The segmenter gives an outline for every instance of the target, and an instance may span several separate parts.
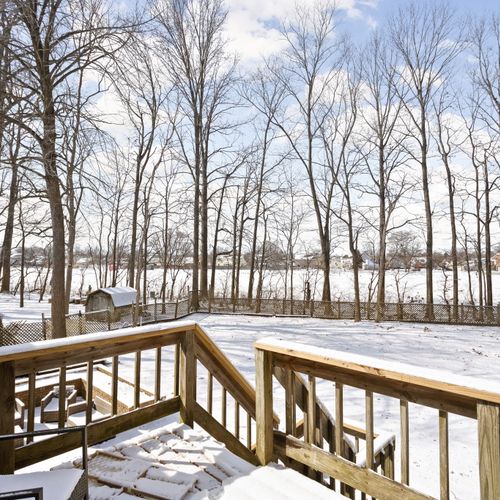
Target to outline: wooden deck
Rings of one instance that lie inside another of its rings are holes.
[[[448,380],[437,374],[423,374],[403,366],[388,366],[376,360],[276,341],[256,343],[256,386],[255,390],[203,330],[193,322],[184,321],[167,325],[153,325],[120,331],[4,348],[0,348],[0,436],[14,432],[16,376],[28,379],[25,399],[27,431],[34,429],[36,402],[42,396],[37,390],[37,377],[44,370],[54,370],[58,385],[63,393],[72,379],[72,367],[84,365],[86,410],[79,418],[85,424],[89,446],[107,440],[125,431],[179,412],[181,422],[190,427],[198,426],[247,464],[265,466],[278,458],[288,467],[339,493],[351,498],[360,497],[426,499],[431,497],[412,488],[410,473],[410,402],[436,409],[436,424],[439,428],[439,455],[440,499],[450,499],[450,477],[448,415],[452,414],[478,420],[480,495],[482,500],[497,500],[500,496],[500,386],[479,387],[474,379],[455,378]],[[0,442],[0,473],[8,473],[79,447],[78,435],[69,433],[15,447],[14,441]],[[381,394],[397,399],[400,409],[400,439],[375,428],[374,394]],[[109,359],[109,413],[96,421],[92,403],[97,395],[97,363]],[[344,387],[354,387],[364,391],[365,426],[348,424],[344,418]],[[129,383],[132,402],[128,405],[120,404],[120,355],[133,360],[133,375]],[[335,404],[330,410],[320,400],[316,392],[317,378],[334,382]],[[285,419],[280,423],[273,405],[273,379],[284,388],[286,398]],[[121,450],[115,450],[100,460],[128,461],[132,458]],[[59,428],[67,425],[65,404],[62,398],[57,412]],[[154,387],[145,402],[142,381],[147,376],[152,378]],[[134,443],[136,453],[151,454],[141,443]],[[107,487],[114,487],[95,474],[94,480]],[[164,361],[167,357],[173,370],[166,373]],[[198,462],[193,464],[200,468],[202,456],[195,450]],[[396,450],[400,457],[400,467],[396,470]]]

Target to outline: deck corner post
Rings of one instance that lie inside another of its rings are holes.
[[[491,403],[479,402],[477,406],[479,455],[480,489],[480,498],[483,500],[491,500],[500,498],[500,405]]]
[[[185,332],[180,344],[179,371],[179,389],[181,401],[180,416],[182,422],[187,425],[192,427],[194,422],[194,408],[196,400],[196,369],[195,346],[195,332],[191,330]]]
[[[13,362],[4,362],[0,364],[0,435],[14,434],[15,390],[15,379],[14,366]],[[12,474],[15,470],[15,444],[14,440],[0,441],[0,474]]]
[[[257,348],[255,353],[256,365],[256,451],[257,457],[261,465],[265,465],[272,461],[273,457],[273,403],[272,380],[272,353]]]

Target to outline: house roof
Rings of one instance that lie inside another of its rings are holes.
[[[114,306],[119,307],[128,305],[132,305],[136,300],[137,294],[137,290],[131,287],[126,286],[124,287],[106,287],[100,288],[90,293],[89,296],[93,295],[99,292],[102,292],[110,296]]]

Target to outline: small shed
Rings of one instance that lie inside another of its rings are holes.
[[[121,319],[122,315],[130,313],[131,306],[136,302],[137,294],[137,290],[131,287],[107,287],[103,288],[100,288],[88,294],[86,304],[86,313],[97,311],[108,310],[110,311],[111,321],[118,321]]]

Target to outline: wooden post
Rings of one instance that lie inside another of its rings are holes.
[[[107,319],[108,331],[111,331],[111,316],[111,311],[108,307],[107,312]]]
[[[36,374],[33,370],[29,373],[28,386],[28,413],[27,432],[33,432],[35,428],[34,424],[35,420],[35,400],[36,378]],[[27,443],[33,442],[33,437],[27,437]]]
[[[479,455],[480,485],[481,499],[487,500],[491,500],[500,498],[500,405],[488,403],[478,403],[477,408]]]
[[[15,384],[14,365],[11,361],[4,363],[0,363],[0,435],[11,434],[14,432],[15,394]],[[14,473],[15,467],[15,444],[14,440],[0,442],[0,474],[10,474]]]
[[[176,319],[177,319],[178,313],[178,307],[179,299],[177,298],[175,306],[174,317]],[[189,309],[189,299],[188,301],[188,311]]]
[[[180,389],[181,406],[180,413],[181,421],[192,428],[194,422],[193,417],[194,409],[194,405],[196,401],[196,360],[194,352],[195,346],[194,331],[186,331],[180,344],[179,375],[180,379],[179,383]]]
[[[408,401],[404,400],[400,400],[400,424],[401,446],[401,483],[409,486],[409,420]]]
[[[158,321],[157,312],[157,298],[155,293],[154,302],[154,322],[156,323]]]
[[[439,438],[440,460],[440,500],[449,500],[449,462],[448,429],[448,412],[441,410],[439,412]]]
[[[272,379],[272,353],[258,349],[255,354],[256,358],[256,426],[257,430],[256,443],[256,454],[261,465],[265,465],[272,461],[273,457],[273,402]]]
[[[79,335],[82,335],[83,333],[83,320],[81,311],[79,311],[78,314],[78,331]]]
[[[499,302],[496,307],[496,322],[499,327],[500,325],[500,302]]]

